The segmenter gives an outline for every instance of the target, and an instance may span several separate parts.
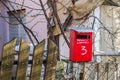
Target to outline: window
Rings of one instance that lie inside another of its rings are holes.
[[[17,39],[17,44],[18,46],[21,38],[25,40],[26,40],[26,34],[23,28],[23,27],[12,14],[13,12],[15,15],[16,16],[21,20],[23,21],[21,22],[25,22],[25,9],[21,9],[23,10],[10,11],[8,12],[9,16],[9,23],[10,21],[9,30],[9,38],[10,40],[16,37]]]
[[[120,51],[120,13],[119,15],[120,11],[120,7],[114,6],[109,6],[105,5],[107,6],[101,6],[101,13],[100,18],[103,24],[106,28],[107,29],[101,29],[100,35],[101,33],[100,38],[100,45],[101,43],[100,48],[102,51],[105,51],[105,53],[110,54],[118,54]]]

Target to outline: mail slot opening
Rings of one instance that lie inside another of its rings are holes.
[[[90,35],[76,35],[77,39],[90,39]]]

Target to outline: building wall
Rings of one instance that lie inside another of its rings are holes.
[[[1,56],[2,48],[3,45],[7,42],[9,37],[8,32],[9,27],[8,26],[7,22],[4,20],[7,20],[7,18],[4,19],[0,17],[0,51],[0,56]],[[3,16],[7,16],[6,9],[0,2],[0,13],[1,15],[0,16],[2,15]],[[1,57],[0,58],[1,60]]]
[[[30,0],[10,0],[11,4],[12,5],[9,4],[10,9],[12,10],[10,11],[15,10],[25,9],[27,11],[25,12],[27,16],[24,18],[26,18],[26,22],[24,22],[27,27],[32,30],[38,39],[40,41],[46,38],[47,36],[47,23],[45,18],[44,15],[40,15],[44,13],[41,11],[41,6],[39,0],[35,0],[36,3],[35,3]],[[42,0],[44,4],[45,4],[47,0]],[[46,7],[47,9],[47,4]],[[23,7],[22,5],[23,3]]]

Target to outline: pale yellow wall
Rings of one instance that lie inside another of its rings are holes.
[[[101,20],[105,27],[109,30],[111,34],[109,34],[109,32],[105,30],[101,30],[101,40],[100,38],[101,45],[100,49],[107,52],[109,55],[109,53],[112,54],[111,52],[113,52],[114,55],[114,51],[117,52],[119,52],[120,50],[120,41],[119,43],[120,39],[120,32],[119,34],[120,30],[120,17],[119,19],[120,14],[119,16],[120,7],[110,6],[101,6],[101,17],[100,15]],[[114,35],[115,36],[111,36],[113,33]],[[117,34],[114,34],[115,32]],[[113,42],[112,40],[113,38]]]

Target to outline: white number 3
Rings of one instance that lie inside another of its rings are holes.
[[[82,55],[86,55],[87,52],[86,47],[87,46],[81,46],[81,50],[84,51],[80,54]]]

